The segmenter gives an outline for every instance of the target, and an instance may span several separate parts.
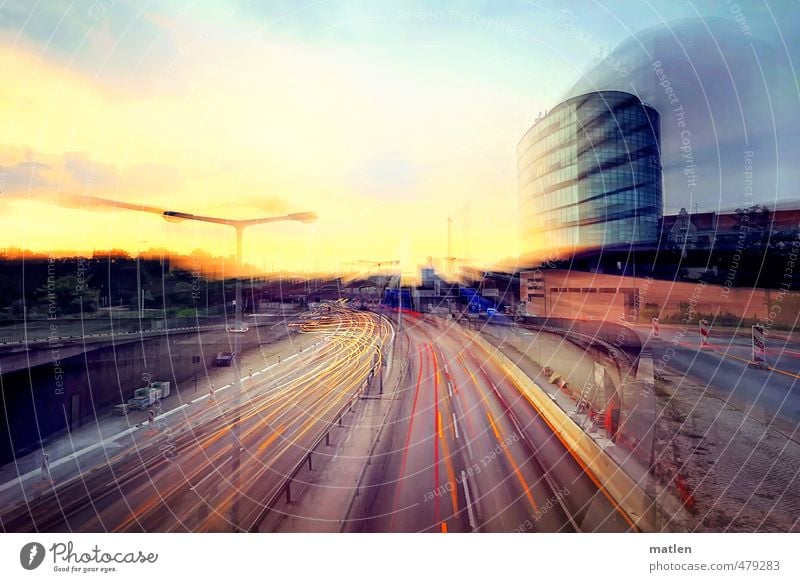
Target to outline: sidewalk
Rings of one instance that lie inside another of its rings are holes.
[[[50,455],[50,481],[44,480],[41,471],[42,451],[32,452],[0,468],[0,513],[9,507],[80,475],[130,449],[133,436],[140,445],[145,438],[158,438],[161,432],[149,435],[148,411],[134,411],[125,416],[116,416],[110,410],[102,412],[91,422],[74,431],[62,433],[47,439],[43,449]],[[203,377],[198,377],[196,391],[193,378],[174,388],[174,392],[162,404],[162,413],[157,417],[158,421],[169,422],[174,414],[208,398],[210,384],[214,384],[216,393],[222,395],[235,381],[234,368],[209,367]],[[299,350],[311,347],[321,341],[314,334],[293,334],[283,339],[243,352],[240,367],[243,380],[247,380],[251,368],[255,377],[277,364],[279,355],[283,363],[296,356]]]

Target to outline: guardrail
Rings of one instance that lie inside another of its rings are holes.
[[[494,356],[507,375],[517,386],[520,391],[571,453],[598,487],[619,509],[634,528],[643,531],[656,531],[656,504],[638,484],[602,450],[600,446],[588,435],[529,377],[523,372],[504,354],[477,334],[472,334],[474,342],[488,353]]]

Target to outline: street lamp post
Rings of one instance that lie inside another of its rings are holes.
[[[149,241],[143,240],[137,242],[136,271],[137,299],[137,315],[139,324],[140,338],[143,333],[142,321],[143,313],[143,291],[141,281],[141,271],[140,266],[141,256],[141,245],[146,243]],[[146,357],[145,359],[145,366],[146,364]]]
[[[262,218],[246,220],[236,220],[202,216],[174,211],[163,211],[163,217],[170,222],[180,222],[184,220],[191,220],[231,226],[235,229],[236,237],[236,256],[235,256],[237,275],[235,290],[235,319],[233,331],[234,335],[234,356],[233,361],[235,378],[234,383],[236,391],[236,413],[233,423],[232,433],[234,442],[233,465],[235,495],[231,510],[231,521],[235,531],[241,530],[238,513],[239,479],[242,448],[239,437],[239,426],[242,398],[242,389],[240,365],[241,349],[241,334],[245,331],[242,320],[242,299],[241,276],[243,236],[245,227],[261,224],[284,221],[296,221],[304,223],[311,223],[317,220],[317,213],[309,212],[294,213],[283,216]]]

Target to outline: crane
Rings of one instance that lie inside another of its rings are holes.
[[[452,250],[452,218],[448,216],[447,221],[447,255],[444,259],[446,263],[446,275],[453,275],[455,262],[468,261],[469,259],[454,257]]]

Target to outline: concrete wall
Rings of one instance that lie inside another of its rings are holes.
[[[579,322],[575,329],[565,325],[563,334],[541,332],[506,326],[488,325],[481,326],[481,332],[493,337],[496,345],[519,367],[530,375],[537,368],[549,367],[567,381],[567,386],[561,389],[571,400],[575,408],[567,411],[577,411],[577,403],[583,397],[593,415],[605,411],[615,416],[616,433],[607,435],[626,447],[643,466],[649,466],[651,460],[655,405],[653,385],[653,365],[651,356],[639,357],[641,346],[636,339],[623,346],[616,338],[635,339],[637,334],[620,334],[628,329],[618,324],[594,322]],[[616,361],[609,356],[609,348],[623,347],[630,352],[635,352],[637,369],[631,370],[625,366],[621,370]],[[600,364],[604,371],[603,390],[596,390],[594,380],[594,363]],[[572,331],[582,335],[575,336],[578,345],[567,339]],[[591,338],[601,341],[589,346]],[[549,385],[547,390],[557,390]],[[550,320],[551,325],[558,320]]]
[[[540,333],[517,328],[486,325],[481,328],[482,332],[492,335],[504,344],[511,347],[542,367],[549,367],[560,374],[568,383],[566,391],[576,401],[586,385],[593,384],[594,362],[601,362],[606,369],[610,390],[615,390],[619,383],[619,373],[611,360],[602,352],[594,348],[586,349],[567,340],[563,336],[544,332]],[[602,408],[606,397],[593,391],[590,395],[593,400],[597,399],[598,408]]]

